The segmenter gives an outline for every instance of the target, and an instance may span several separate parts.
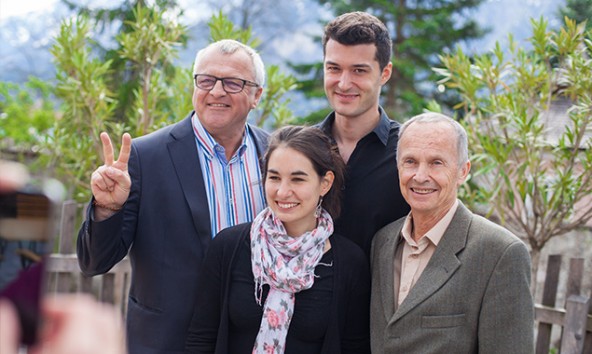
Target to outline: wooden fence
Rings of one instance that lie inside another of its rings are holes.
[[[81,273],[75,251],[75,240],[79,226],[79,216],[84,214],[84,208],[73,201],[66,201],[63,205],[61,214],[59,218],[59,234],[57,242],[57,252],[50,255],[46,263],[47,277],[47,286],[50,292],[63,293],[87,293],[92,294],[101,301],[111,303],[118,307],[124,316],[127,308],[127,299],[131,278],[131,269],[129,260],[127,256],[107,273],[96,277],[86,277]]]
[[[569,268],[566,283],[565,302],[557,305],[560,273],[563,258],[559,255],[549,256],[541,304],[535,304],[536,354],[547,354],[555,348],[562,354],[573,354],[592,353],[592,309],[590,305],[591,289],[583,290],[582,283],[584,275],[590,277],[592,270],[585,271],[585,263],[583,258],[573,258],[569,260]],[[72,201],[64,202],[59,224],[60,226],[58,252],[50,256],[47,268],[49,273],[48,284],[51,292],[76,292],[91,293],[99,300],[115,304],[125,316],[127,304],[127,296],[131,279],[129,259],[125,258],[106,274],[90,278],[81,274],[74,249],[74,242],[79,226],[77,221],[81,211],[81,206]]]
[[[581,287],[584,275],[590,277],[592,271],[585,272],[585,263],[583,258],[570,258],[565,289],[565,304],[557,304],[557,297],[559,285],[559,278],[562,261],[562,255],[549,255],[541,303],[535,305],[535,319],[537,323],[536,354],[546,354],[550,352],[553,327],[559,331],[559,343],[560,353],[578,354],[583,353],[592,353],[592,309],[590,305],[590,300],[592,293],[590,289],[586,291]]]

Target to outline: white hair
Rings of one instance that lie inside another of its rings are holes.
[[[197,52],[193,68],[193,75],[198,74],[197,69],[200,62],[208,50],[217,50],[219,53],[227,55],[235,53],[238,50],[242,50],[250,56],[253,66],[253,73],[255,77],[255,83],[262,87],[265,82],[265,69],[264,64],[259,54],[252,48],[235,40],[225,39],[210,44]]]
[[[452,126],[456,136],[457,143],[458,165],[461,166],[469,160],[468,151],[468,140],[466,131],[462,125],[455,120],[443,114],[434,112],[428,112],[426,113],[420,114],[413,117],[407,121],[400,127],[397,150],[398,153],[401,139],[406,129],[413,123],[434,123],[443,122]]]

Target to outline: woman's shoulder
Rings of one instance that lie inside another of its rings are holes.
[[[251,226],[251,222],[247,222],[226,228],[218,232],[212,241],[211,247],[222,247],[222,248],[234,245],[242,239],[249,236]]]
[[[355,243],[349,239],[342,235],[334,233],[329,239],[331,243],[332,247],[339,258],[345,258],[350,259],[345,263],[354,264],[368,264],[367,258],[363,250]]]
[[[334,254],[334,263],[339,286],[343,290],[342,294],[349,296],[351,292],[355,288],[366,288],[369,292],[370,266],[367,257],[362,249],[352,241],[341,235],[335,234],[330,237],[330,240]]]

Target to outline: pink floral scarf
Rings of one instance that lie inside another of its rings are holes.
[[[259,331],[253,349],[253,354],[284,354],[286,337],[294,309],[295,293],[311,288],[315,279],[314,269],[319,264],[324,252],[325,242],[333,232],[333,220],[327,211],[323,209],[317,223],[317,228],[298,237],[292,237],[288,236],[282,223],[269,208],[265,208],[253,221],[251,229],[251,253],[252,269],[255,281],[255,299],[261,306],[262,284],[268,284],[270,288],[263,310],[263,315]]]

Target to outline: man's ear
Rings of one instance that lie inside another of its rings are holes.
[[[471,165],[470,161],[468,159],[463,165],[462,163],[459,173],[459,177],[458,184],[459,186],[466,181],[466,177],[467,178],[470,171]]]
[[[263,92],[263,88],[261,87],[257,87],[257,91],[256,91],[254,100],[251,105],[251,109],[255,109],[257,106],[261,98]]]
[[[382,71],[381,74],[381,85],[384,85],[390,78],[392,74],[392,62],[389,62]]]

